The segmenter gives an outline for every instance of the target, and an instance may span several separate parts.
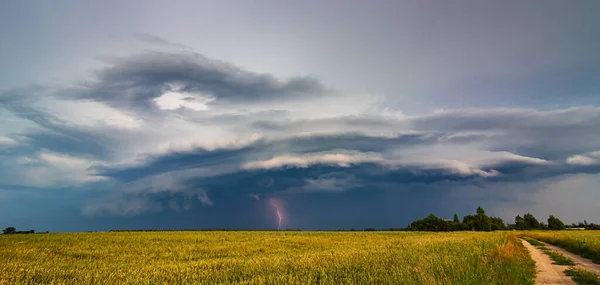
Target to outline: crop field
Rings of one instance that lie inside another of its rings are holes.
[[[530,237],[549,243],[586,258],[590,259],[596,263],[600,263],[600,231],[589,231],[591,230],[579,231],[572,230],[568,231],[538,231],[524,232],[523,235]]]
[[[534,264],[515,236],[505,232],[483,233],[468,232],[452,233],[364,232],[205,232],[131,232],[0,235],[0,284],[181,284],[185,283],[208,284],[264,284],[367,284],[533,284]]]

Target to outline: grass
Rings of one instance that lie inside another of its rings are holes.
[[[543,250],[544,253],[550,256],[550,258],[554,261],[553,263],[557,265],[561,265],[572,266],[576,265],[572,260],[565,256],[559,253],[553,251],[546,248],[546,250]]]
[[[553,260],[553,264],[559,265],[563,265],[572,266],[576,265],[572,260],[567,257],[548,248],[542,243],[533,239],[527,237],[523,237],[523,239],[524,239],[532,245],[538,248],[547,255]]]
[[[472,284],[533,284],[536,266],[516,237],[505,232],[487,233],[464,232],[460,233],[355,232],[113,232],[109,233],[73,233],[0,236],[0,284],[236,284]]]
[[[568,251],[589,259],[596,263],[600,264],[600,231],[590,231],[586,230],[584,231],[561,231],[539,232],[525,232],[523,235],[543,241],[562,248]]]
[[[581,268],[575,267],[574,267],[565,271],[566,275],[572,277],[573,280],[579,285],[600,285],[600,280],[598,276],[594,273]]]
[[[547,249],[544,244],[536,240],[530,238],[524,237],[522,238],[524,239],[529,243],[534,246],[540,248],[545,248]]]

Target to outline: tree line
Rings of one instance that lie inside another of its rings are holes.
[[[551,214],[547,220],[547,223],[539,222],[535,216],[530,213],[516,216],[514,224],[505,224],[502,218],[487,216],[483,207],[477,207],[475,215],[465,215],[461,221],[455,212],[452,220],[443,219],[431,214],[424,218],[412,222],[405,228],[390,228],[389,231],[400,231],[404,230],[411,231],[439,231],[443,232],[450,231],[485,231],[508,230],[556,230],[573,229],[600,230],[600,224],[588,223],[587,221],[566,225],[559,219]],[[4,229],[2,234],[34,234],[35,230],[21,231],[17,231],[16,228],[11,226]],[[216,230],[221,231],[236,231],[233,229],[182,229],[176,231],[212,231]],[[164,230],[139,229],[137,230],[110,230],[113,231],[166,231]],[[361,231],[375,231],[378,229],[372,228],[367,228]],[[242,229],[245,231],[262,231],[257,229]],[[300,229],[295,230],[286,230],[289,231],[300,231]],[[347,231],[339,228],[337,231]],[[355,229],[350,229],[349,231],[355,231]],[[48,233],[47,231],[41,233]]]
[[[454,214],[453,220],[448,220],[438,217],[433,214],[430,214],[426,217],[422,219],[414,221],[405,229],[409,231],[462,231],[466,230],[481,231],[506,230],[507,228],[502,219],[497,217],[490,217],[485,214],[485,210],[481,207],[478,207],[475,215],[467,215],[463,217],[462,222],[459,218],[457,214]]]
[[[22,231],[17,231],[15,227],[8,227],[3,230],[3,234],[32,234],[36,232],[34,230]]]
[[[502,219],[498,217],[491,217],[486,215],[485,210],[481,207],[477,207],[475,215],[465,215],[461,221],[456,213],[451,221],[438,217],[431,213],[425,218],[411,222],[405,230],[412,231],[466,231],[464,230],[477,231],[513,230],[563,230],[569,228],[600,229],[600,226],[593,223],[589,224],[585,221],[582,223],[566,225],[559,219],[551,214],[547,220],[547,223],[539,222],[535,216],[530,213],[523,215],[517,215],[515,218],[515,223],[506,225]]]
[[[588,223],[587,221],[577,223],[573,223],[570,225],[565,225],[561,220],[551,214],[547,220],[547,223],[539,222],[532,214],[528,213],[522,216],[518,215],[515,218],[515,224],[510,227],[517,230],[554,230],[575,229],[596,230],[600,230],[600,225],[592,223]]]

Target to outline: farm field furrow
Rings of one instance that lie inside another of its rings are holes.
[[[231,232],[129,232],[44,234],[0,236],[0,284],[188,284],[192,283],[227,284],[307,284],[311,283],[334,284],[534,284],[535,265],[516,237],[506,232],[481,233],[477,232],[436,233],[380,232]]]

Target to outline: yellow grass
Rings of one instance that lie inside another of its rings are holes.
[[[116,233],[78,233],[19,235],[0,235],[0,284],[182,284],[186,283],[209,284],[307,284],[311,283],[336,284],[533,284],[534,265],[527,252],[514,237],[506,233],[472,233],[340,232],[120,232]]]

